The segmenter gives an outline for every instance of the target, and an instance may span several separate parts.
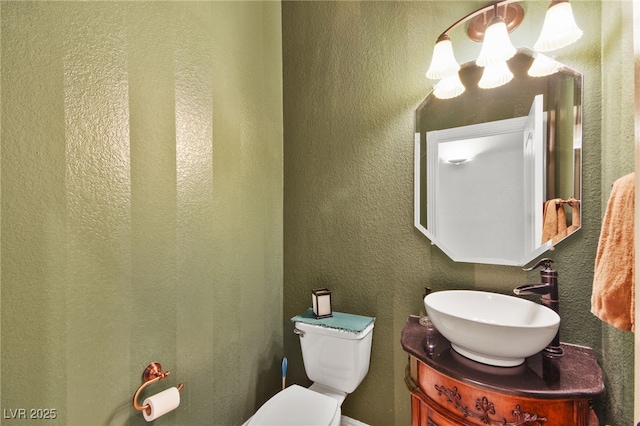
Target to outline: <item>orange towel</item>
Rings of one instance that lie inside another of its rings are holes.
[[[633,173],[615,181],[607,205],[602,225],[595,263],[593,290],[591,300],[591,312],[599,318],[622,330],[634,331],[635,290],[634,283],[634,227],[635,177]]]
[[[552,245],[556,244],[567,235],[567,225],[566,216],[564,208],[564,200],[558,198],[552,199],[545,202],[543,218],[543,228],[542,243],[546,243],[547,241],[552,240]]]

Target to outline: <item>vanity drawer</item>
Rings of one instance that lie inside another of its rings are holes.
[[[433,409],[429,409],[427,416],[427,422],[426,426],[460,426],[461,424],[459,419],[448,417],[444,417],[446,416],[439,413],[439,412]]]
[[[461,422],[458,416],[452,416],[445,412],[440,411],[437,405],[431,402],[426,402],[424,395],[419,396],[413,395],[412,398],[412,426],[460,426]]]
[[[426,426],[465,425],[475,425],[479,426],[511,424],[518,425],[565,425],[588,426],[590,416],[589,401],[585,399],[539,399],[510,395],[489,390],[454,379],[441,373],[418,360],[414,366],[417,370],[414,377],[419,388],[424,397],[421,402],[427,406]]]

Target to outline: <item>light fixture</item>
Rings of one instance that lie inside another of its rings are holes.
[[[441,81],[434,86],[434,95],[439,98],[446,99],[458,96],[465,91],[458,74],[460,66],[455,58],[449,32],[467,21],[467,35],[474,41],[483,42],[481,51],[476,61],[477,66],[486,68],[478,85],[482,88],[493,88],[507,83],[514,77],[505,62],[516,54],[516,49],[511,42],[508,34],[517,28],[524,19],[524,9],[518,3],[524,0],[500,0],[478,9],[455,22],[442,33],[437,39],[430,66],[426,74],[429,79]],[[545,19],[540,37],[534,46],[534,50],[543,51],[554,50],[575,42],[583,33],[575,24],[569,0],[551,0]],[[557,63],[551,59],[541,57],[538,62],[537,58],[530,71],[530,76],[541,76],[551,74],[557,70]]]
[[[559,71],[560,65],[558,62],[538,52],[533,62],[528,71],[528,75],[532,77],[542,77],[547,76]]]
[[[456,166],[459,166],[464,163],[470,160],[467,159],[465,158],[458,158],[454,159],[448,160],[448,163],[450,163]]]
[[[440,36],[435,45],[431,64],[426,74],[427,78],[436,80],[451,76],[459,71],[460,67],[454,56],[452,45],[450,38],[446,33]]]
[[[321,288],[312,290],[312,307],[314,314],[317,319],[332,317],[331,298],[331,292],[326,288]]]
[[[466,89],[462,83],[459,76],[458,72],[451,75],[442,79],[435,85],[434,90],[434,94],[437,98],[442,99],[450,99],[458,96],[462,94]]]
[[[515,55],[516,49],[510,41],[506,24],[504,18],[497,15],[497,6],[495,9],[494,16],[489,23],[485,31],[483,43],[481,51],[475,63],[481,67],[489,66],[501,62],[503,63]]]
[[[547,52],[561,48],[573,43],[579,39],[583,33],[577,25],[574,18],[571,5],[568,0],[552,0],[552,1],[547,11],[540,36],[534,45],[535,50],[543,52]]]
[[[514,78],[513,74],[508,67],[506,61],[492,63],[485,67],[481,78],[477,85],[483,89],[489,89],[499,87],[506,84]]]

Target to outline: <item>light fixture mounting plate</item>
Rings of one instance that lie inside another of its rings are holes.
[[[467,26],[467,34],[470,39],[477,42],[482,42],[483,40],[485,31],[489,23],[494,16],[494,8],[491,8],[475,17],[470,20]],[[523,21],[525,12],[522,6],[516,3],[513,3],[497,7],[497,14],[503,18],[507,27],[508,32],[510,33],[518,27],[521,23]]]

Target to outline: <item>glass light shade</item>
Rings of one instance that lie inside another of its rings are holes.
[[[484,70],[481,78],[478,84],[479,88],[486,89],[495,88],[504,85],[513,79],[513,75],[508,66],[505,60],[486,66]]]
[[[555,50],[566,46],[576,41],[581,37],[583,33],[577,25],[575,21],[570,3],[567,1],[552,4],[547,11],[540,36],[534,45],[534,49],[538,51],[545,52]]]
[[[532,77],[542,77],[546,76],[551,75],[559,71],[560,65],[558,62],[542,54],[538,53],[528,71],[528,75]]]
[[[457,72],[456,73],[448,77],[443,78],[438,82],[434,88],[434,94],[437,98],[442,99],[450,99],[458,96],[465,92],[466,88],[462,83]]]
[[[430,66],[426,74],[427,78],[435,80],[441,79],[455,74],[459,71],[460,67],[454,56],[451,40],[446,35],[438,39],[435,45]]]
[[[482,48],[476,62],[477,66],[485,67],[496,63],[500,63],[509,59],[515,55],[516,49],[510,41],[507,28],[504,21],[501,17],[497,16],[491,20],[485,32]]]

